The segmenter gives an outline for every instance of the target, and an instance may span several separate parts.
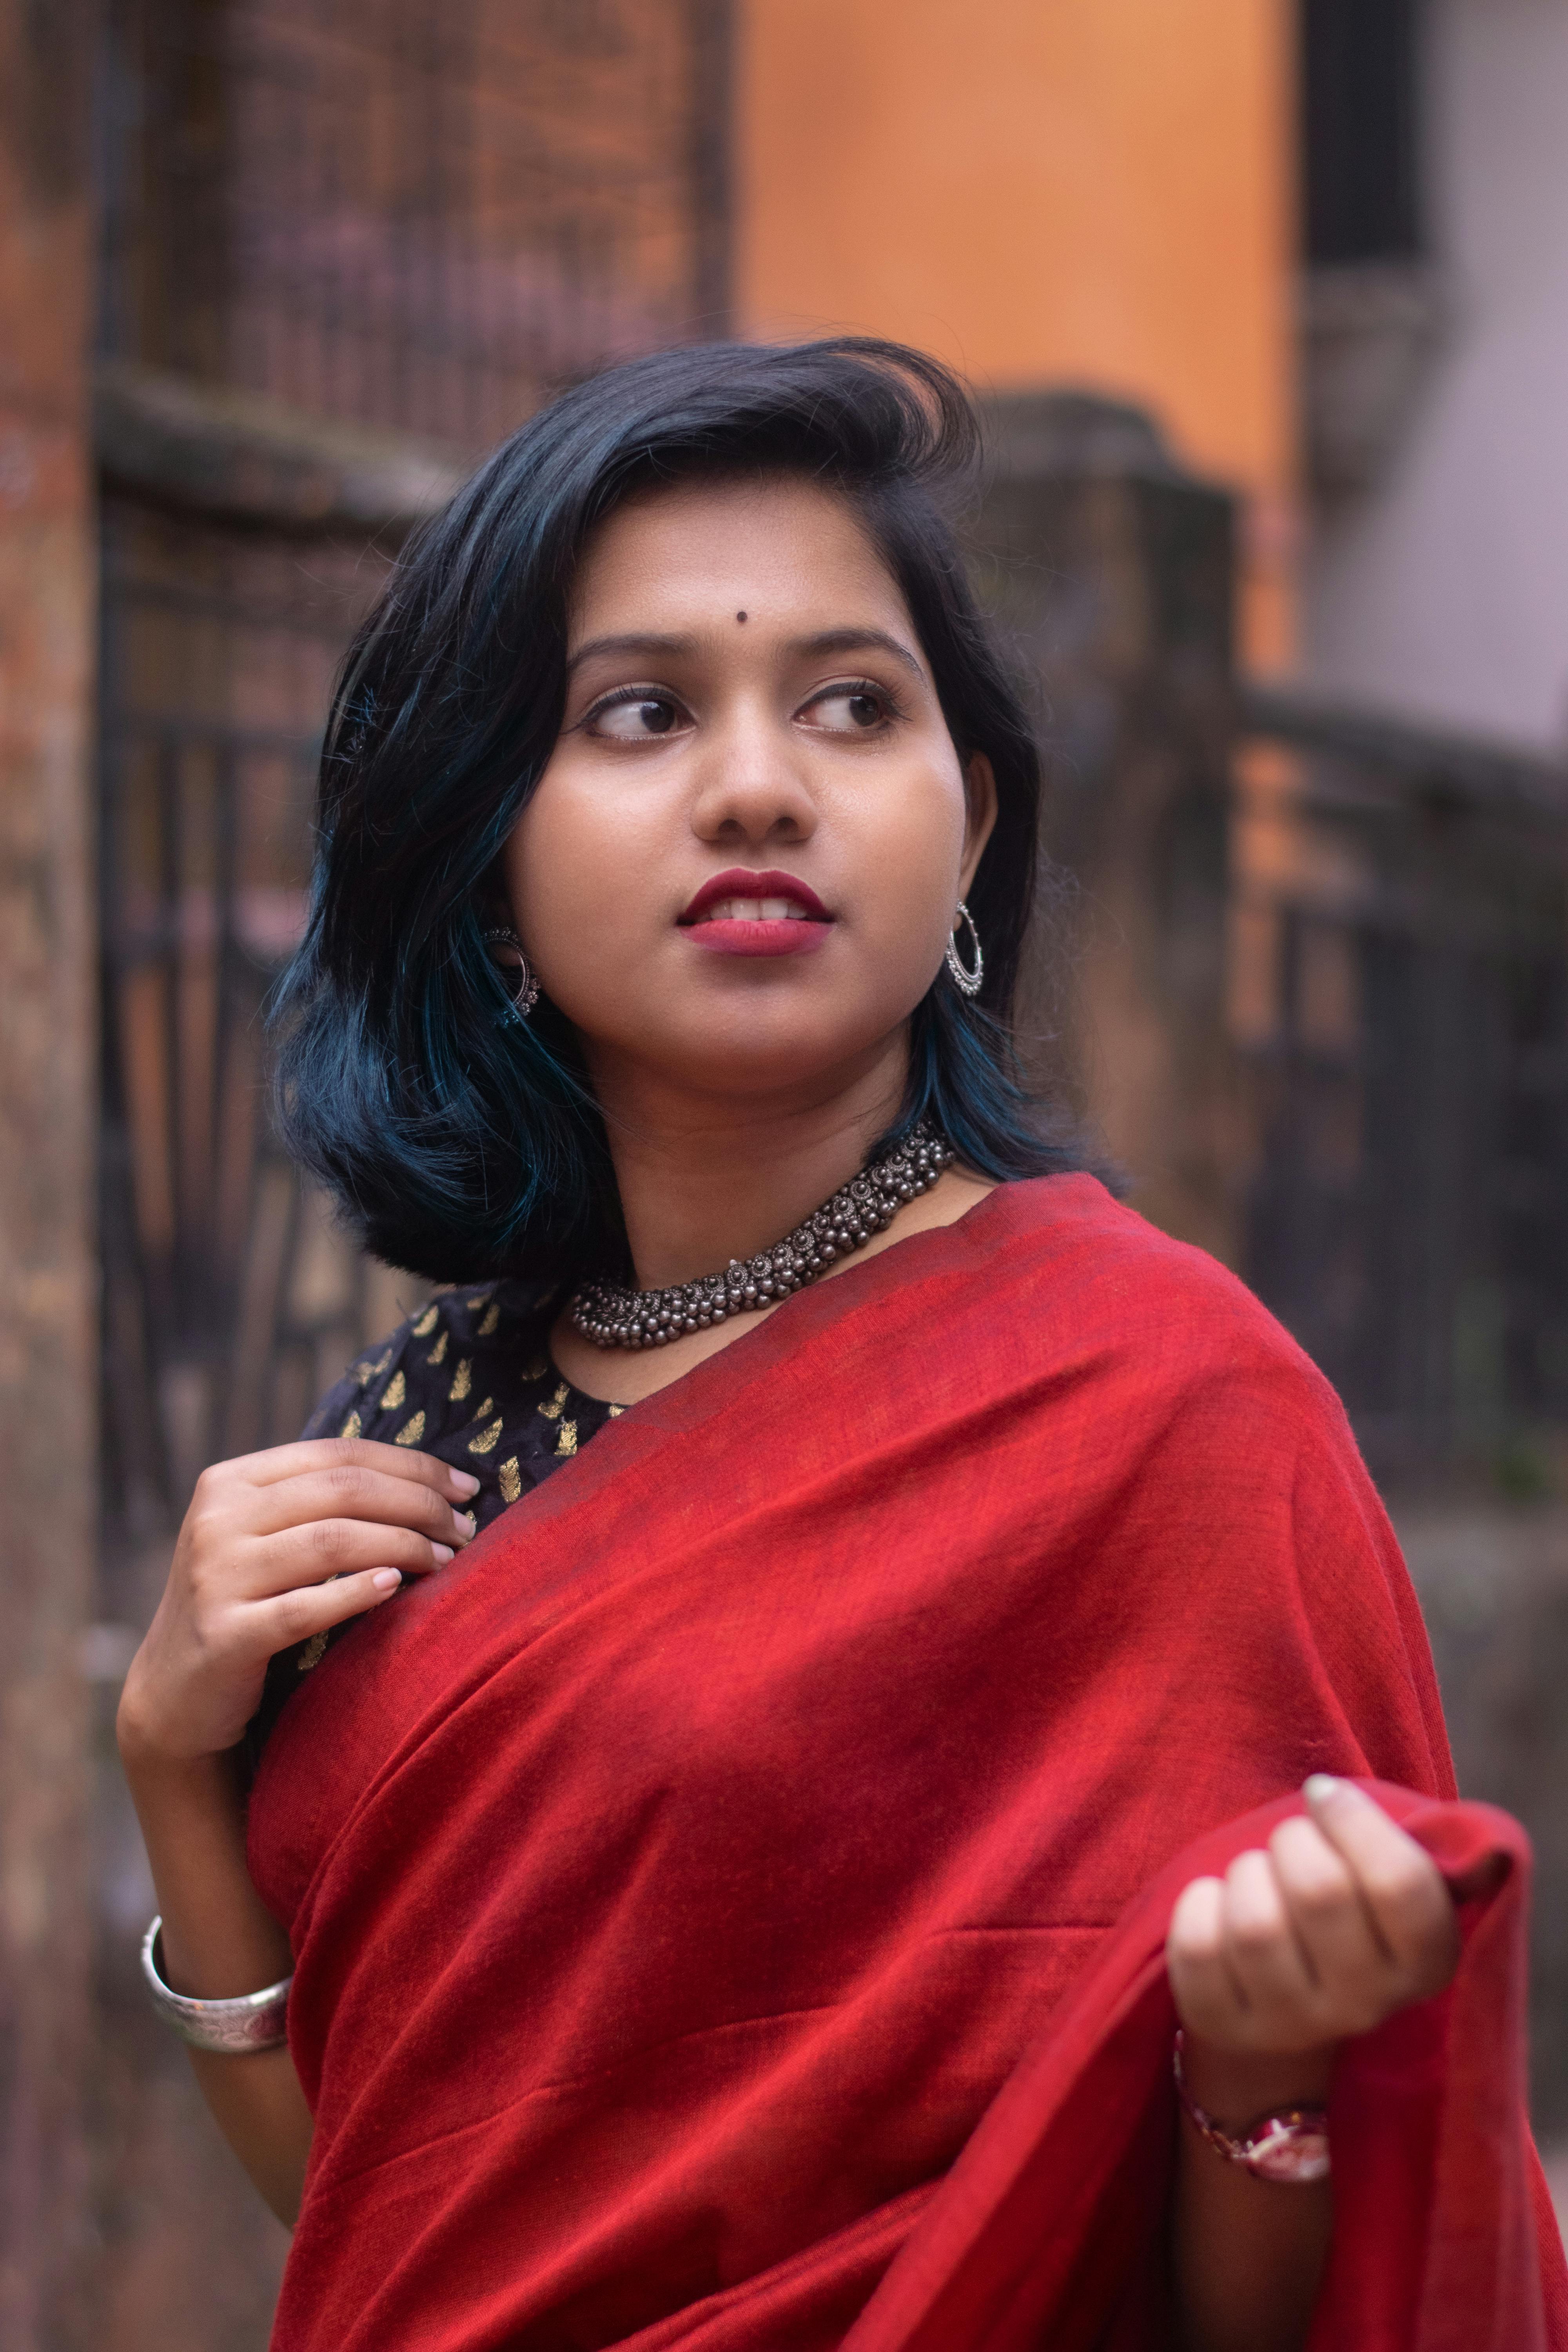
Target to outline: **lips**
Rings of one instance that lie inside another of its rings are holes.
[[[683,926],[693,926],[719,916],[719,909],[725,909],[721,919],[778,920],[802,919],[826,923],[832,919],[816,893],[795,877],[783,870],[731,868],[714,876],[698,890],[679,919]],[[744,907],[744,916],[731,916],[731,907]]]
[[[696,894],[679,920],[694,944],[710,951],[745,956],[777,956],[813,951],[826,942],[833,919],[815,892],[794,876],[781,870],[732,868],[711,877]]]

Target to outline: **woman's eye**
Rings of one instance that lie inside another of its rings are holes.
[[[882,725],[889,717],[888,700],[879,691],[865,687],[840,688],[822,697],[809,707],[811,722],[835,733],[869,732]]]
[[[591,732],[617,740],[640,740],[669,735],[680,725],[679,706],[668,697],[643,693],[605,705],[592,717]]]

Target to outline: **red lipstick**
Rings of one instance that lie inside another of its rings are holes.
[[[710,951],[741,956],[776,956],[811,952],[824,944],[834,921],[815,892],[794,876],[778,869],[759,870],[735,867],[714,876],[699,889],[679,920],[694,943]]]

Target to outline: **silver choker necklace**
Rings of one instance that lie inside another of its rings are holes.
[[[868,1166],[777,1244],[747,1261],[731,1259],[726,1270],[669,1287],[642,1291],[605,1282],[588,1285],[573,1298],[568,1313],[575,1330],[600,1348],[637,1349],[666,1344],[671,1339],[773,1304],[806,1286],[889,1224],[901,1206],[929,1189],[956,1156],[951,1147],[923,1120],[884,1158]]]

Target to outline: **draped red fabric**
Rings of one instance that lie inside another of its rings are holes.
[[[1211,1261],[1157,1234],[1086,1176],[1001,1188],[954,1225],[909,1239],[794,1300],[718,1357],[628,1412],[440,1575],[368,1620],[301,1685],[268,1747],[251,1803],[251,1868],[297,1952],[289,2031],[317,2132],[273,2340],[279,2352],[574,2352],[623,2344],[641,2352],[942,2352],[1153,2347],[1171,2341],[1161,2230],[1175,2129],[1162,1939],[1178,1886],[1263,1833],[1313,1769],[1369,1776],[1458,1878],[1493,1848],[1508,1864],[1501,1890],[1467,1902],[1464,1962],[1450,1991],[1350,2048],[1332,2099],[1336,2233],[1315,2352],[1565,2352],[1568,2295],[1523,2117],[1521,1978],[1527,1851],[1505,1818],[1457,1804],[1423,1628],[1395,1545],[1331,1391],[1253,1298]]]

